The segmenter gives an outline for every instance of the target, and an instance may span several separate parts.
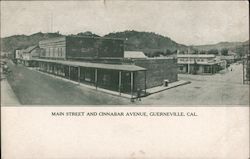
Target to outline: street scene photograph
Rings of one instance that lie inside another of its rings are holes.
[[[77,105],[82,106],[86,105],[101,106],[105,105],[120,106],[166,106],[170,105],[183,106],[221,106],[249,106],[250,57],[249,52],[249,5],[247,1],[150,1],[146,2],[142,1],[51,1],[1,1],[1,56],[0,60],[1,66],[1,106],[29,106],[55,105],[62,106]]]

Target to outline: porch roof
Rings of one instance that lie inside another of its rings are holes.
[[[78,67],[79,66],[91,68],[106,69],[113,70],[128,71],[132,72],[139,71],[145,71],[146,69],[142,67],[137,66],[132,64],[115,64],[97,63],[86,62],[78,61],[69,61],[59,60],[41,59],[33,59],[36,61],[46,62],[60,64],[72,66]]]

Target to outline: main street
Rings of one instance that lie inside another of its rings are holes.
[[[83,87],[76,84],[58,79],[27,68],[21,65],[15,66],[11,61],[8,65],[12,73],[8,76],[8,81],[20,103],[26,105],[113,105],[128,104],[131,102],[127,99],[97,91],[95,90]]]

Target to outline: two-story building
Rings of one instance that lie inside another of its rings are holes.
[[[226,67],[226,62],[219,59],[214,55],[194,54],[179,54],[178,56],[177,54],[178,62],[178,72],[180,73],[199,74],[212,74],[216,73],[222,69]]]

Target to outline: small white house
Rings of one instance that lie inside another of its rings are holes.
[[[22,51],[20,50],[16,50],[15,53],[15,57],[16,59],[20,59],[22,57],[21,53],[22,55]]]
[[[143,52],[139,51],[124,51],[124,58],[133,59],[146,59],[147,57]]]

